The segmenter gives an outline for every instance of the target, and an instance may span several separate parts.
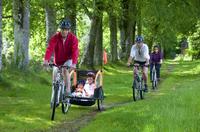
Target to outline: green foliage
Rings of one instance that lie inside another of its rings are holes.
[[[149,45],[150,49],[153,44],[159,44],[163,48],[165,57],[172,57],[175,53],[180,41],[179,36],[184,36],[188,38],[188,36],[193,36],[190,41],[192,46],[199,40],[193,40],[199,37],[194,37],[196,31],[198,36],[197,26],[197,22],[200,17],[200,12],[199,8],[200,2],[199,0],[192,0],[188,1],[184,0],[164,0],[160,1],[156,0],[144,0],[140,1],[135,1],[138,10],[141,6],[141,21],[139,21],[137,16],[137,22],[141,22],[142,27],[142,34],[145,38],[145,42]],[[109,53],[110,49],[109,42],[110,41],[109,30],[109,24],[107,12],[117,17],[119,25],[120,21],[129,18],[128,13],[124,16],[122,15],[125,10],[126,12],[127,7],[123,7],[122,2],[130,2],[127,0],[124,1],[120,0],[76,0],[77,8],[77,35],[79,39],[80,55],[79,59],[81,58],[84,51],[85,46],[89,39],[88,37],[91,24],[89,17],[92,13],[98,15],[103,11],[103,41],[104,47]],[[30,58],[35,61],[42,61],[44,54],[46,46],[46,32],[45,13],[44,8],[47,4],[56,11],[56,21],[57,25],[66,15],[64,1],[62,0],[31,0],[30,17],[30,44],[29,50]],[[12,0],[3,0],[3,37],[9,44],[3,47],[8,47],[9,49],[13,49],[14,45],[13,25],[12,10]],[[198,58],[199,50],[194,50],[195,46],[192,47],[194,48],[189,50],[190,54],[194,55],[193,58]],[[9,56],[12,54],[13,50],[7,50],[4,53],[5,56]],[[131,12],[131,16],[132,15],[139,12]],[[119,51],[121,47],[119,45],[118,49]]]
[[[177,37],[181,34],[188,36],[190,32],[194,32],[196,23],[200,16],[199,15],[199,10],[197,6],[196,6],[199,2],[195,0],[191,1],[184,1],[180,0],[174,1],[169,1],[163,0],[165,1],[149,0],[151,1],[143,0],[142,14],[143,32],[143,33],[150,47],[151,46],[155,43],[157,43],[161,45],[165,52],[165,55],[170,56],[175,53],[175,48],[178,44],[178,42]]]
[[[190,53],[191,54],[193,59],[200,59],[200,21],[199,21],[196,27],[196,32],[193,33],[189,38],[191,44],[191,48]]]

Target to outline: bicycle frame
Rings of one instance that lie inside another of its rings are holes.
[[[153,89],[157,88],[157,76],[155,64],[153,64],[152,72],[151,76],[152,80],[152,87]]]
[[[138,66],[134,65],[134,75],[133,90],[133,97],[134,101],[140,97],[142,100],[143,98],[143,89],[144,91],[143,86],[143,74],[141,70],[138,68],[141,67],[143,68],[143,66]]]
[[[55,82],[53,82],[54,88],[54,92],[55,90],[55,88],[58,88],[58,92],[57,103],[61,103],[59,102],[63,100],[62,99],[60,95],[64,93],[64,82],[62,73],[62,69],[63,68],[59,67],[57,73],[56,72]],[[59,87],[55,87],[56,86],[57,86]]]
[[[65,108],[65,96],[67,96],[63,93],[65,93],[64,85],[63,72],[62,74],[63,68],[67,67],[65,66],[57,66],[53,64],[50,64],[51,68],[53,66],[57,67],[57,71],[55,77],[55,79],[53,79],[53,86],[51,99],[51,103],[53,107],[52,110],[52,115],[51,120],[54,120],[55,112],[56,107],[61,103],[62,103],[62,109],[63,113],[66,113]],[[67,68],[68,70],[68,67]]]

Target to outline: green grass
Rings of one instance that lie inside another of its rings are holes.
[[[18,132],[27,131],[31,131],[46,130],[55,125],[59,124],[63,121],[71,120],[81,116],[82,114],[87,113],[93,110],[94,108],[87,108],[79,107],[81,108],[75,106],[71,108],[68,115],[62,115],[60,106],[56,113],[55,121],[52,122],[50,119],[51,113],[50,106],[51,84],[51,73],[41,72],[36,73],[32,72],[21,73],[15,70],[5,70],[1,73],[0,90],[0,132],[9,132],[14,131]]]
[[[138,132],[142,131],[143,132],[184,132],[196,132],[200,131],[200,104],[200,94],[199,90],[200,82],[200,67],[199,62],[183,62],[180,64],[176,62],[167,62],[167,65],[172,65],[169,67],[173,68],[173,72],[168,73],[167,66],[164,66],[162,75],[164,76],[165,80],[161,83],[157,92],[152,92],[145,96],[146,97],[144,100],[135,102],[130,101],[130,103],[122,106],[113,108],[97,115],[93,121],[86,127],[80,130],[84,132],[93,131],[103,132],[107,131],[112,132],[127,132],[131,131]],[[128,82],[131,74],[127,75],[125,79],[125,77],[120,79],[120,83],[127,80]],[[128,87],[128,83],[126,84],[120,86]],[[125,97],[129,99],[129,96]]]
[[[110,64],[105,67],[104,74],[103,86],[106,98],[104,102],[106,106],[110,106],[114,104],[127,103],[122,106],[117,106],[110,108],[103,112],[97,114],[97,115],[91,123],[80,131],[97,131],[102,132],[109,131],[113,132],[135,131],[168,131],[184,131],[193,132],[200,131],[200,113],[199,115],[200,107],[200,99],[198,98],[200,94],[198,86],[200,85],[199,79],[200,67],[199,62],[176,62],[168,61],[162,67],[162,75],[163,81],[159,86],[159,90],[156,92],[151,92],[145,95],[145,99],[141,101],[133,102],[132,97],[132,91],[131,87],[132,83],[132,69],[124,66],[120,63],[114,65]],[[70,109],[68,114],[64,115],[61,112],[61,108],[59,107],[56,112],[55,122],[50,120],[50,116],[51,112],[50,107],[51,83],[51,72],[46,72],[37,70],[37,72],[34,71],[22,73],[16,70],[5,70],[1,73],[0,84],[0,131],[5,132],[40,131],[47,131],[56,125],[60,124],[64,121],[70,121],[80,117],[97,109],[96,105],[90,107],[72,106]],[[170,71],[173,69],[172,73],[167,71],[170,64]]]

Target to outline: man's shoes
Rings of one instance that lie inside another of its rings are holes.
[[[147,84],[144,84],[144,92],[148,92],[148,88]]]

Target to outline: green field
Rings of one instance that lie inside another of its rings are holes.
[[[162,67],[162,80],[159,86],[159,90],[155,92],[151,91],[145,95],[145,99],[136,102],[132,101],[131,89],[132,81],[132,69],[126,67],[121,64],[109,65],[106,66],[104,72],[104,77],[105,107],[107,108],[104,112],[97,113],[93,120],[81,128],[81,131],[88,132],[93,131],[108,132],[140,131],[151,132],[160,131],[177,131],[196,132],[200,131],[200,113],[199,115],[200,107],[200,99],[198,98],[200,95],[199,89],[200,81],[200,66],[198,61],[190,62],[179,62],[167,61]],[[67,115],[62,115],[60,106],[56,113],[55,121],[50,121],[50,105],[51,83],[51,72],[37,71],[32,70],[23,74],[15,70],[6,69],[1,73],[0,88],[0,132],[9,132],[14,131],[18,132],[27,131],[50,131],[53,126],[58,126],[63,122],[67,122],[72,121],[96,110],[98,106],[88,107],[72,106]]]

